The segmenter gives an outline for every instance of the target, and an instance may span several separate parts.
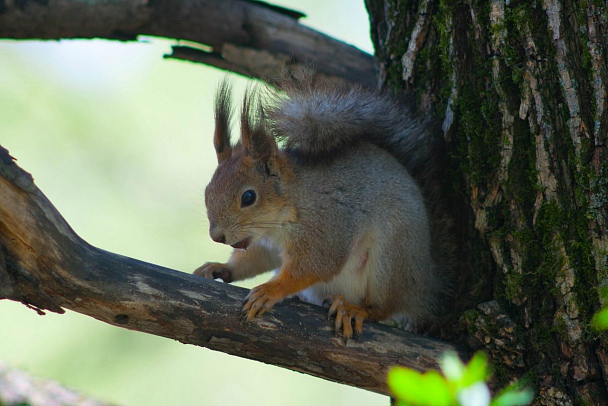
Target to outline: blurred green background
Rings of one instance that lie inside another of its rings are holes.
[[[134,43],[99,41],[21,42],[0,40],[0,142],[34,178],[36,183],[80,236],[97,247],[189,273],[207,260],[225,261],[230,250],[209,240],[204,205],[204,189],[216,165],[212,144],[212,98],[216,85],[225,73],[202,65],[161,59],[173,42],[153,38]],[[267,365],[156,337],[113,327],[70,311],[64,315],[48,314],[43,317],[17,303],[2,300],[0,304],[0,359],[10,366],[24,369],[37,377],[53,379],[99,399],[123,405],[220,405],[235,404],[258,405],[387,405],[386,397]],[[307,13],[303,23],[372,53],[369,25],[362,0],[273,2]],[[237,95],[244,90],[247,80],[235,77]],[[260,282],[255,280],[241,285],[250,287]]]

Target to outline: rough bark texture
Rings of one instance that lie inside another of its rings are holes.
[[[304,15],[299,12],[254,1],[238,0],[130,0],[112,1],[94,0],[85,2],[77,0],[14,1],[0,0],[0,38],[23,39],[41,39],[98,38],[121,40],[135,40],[140,35],[173,38],[186,41],[175,47],[170,57],[200,62],[246,75],[272,81],[279,69],[313,65],[321,75],[362,83],[366,86],[375,86],[377,82],[373,60],[371,56],[351,46],[310,29],[298,23],[298,19]]]
[[[116,326],[149,333],[255,360],[264,362],[387,395],[386,374],[392,365],[404,365],[421,371],[437,367],[437,360],[444,351],[458,351],[451,344],[412,334],[375,323],[366,323],[364,333],[357,339],[346,342],[333,334],[333,322],[327,319],[325,309],[294,300],[279,304],[261,318],[245,323],[240,310],[248,290],[164,268],[107,252],[91,246],[77,236],[32,181],[31,176],[16,166],[7,152],[0,146],[0,297],[21,302],[41,313],[45,310],[61,313],[67,308]]]
[[[467,265],[471,302],[477,304],[461,316],[459,325],[468,345],[488,351],[496,370],[496,381],[502,384],[516,378],[537,389],[537,405],[608,404],[608,359],[606,335],[593,331],[589,320],[602,304],[598,290],[608,284],[608,240],[605,232],[608,220],[608,166],[607,159],[608,109],[607,91],[608,9],[605,1],[569,1],[547,0],[519,1],[487,0],[460,2],[433,0],[367,0],[383,85],[410,93],[420,110],[441,119],[452,157],[453,184],[466,204],[462,216],[464,239],[468,240]]]

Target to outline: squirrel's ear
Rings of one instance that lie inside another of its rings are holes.
[[[259,99],[255,94],[252,97],[249,90],[244,96],[241,115],[241,140],[245,154],[252,156],[253,158],[265,161],[278,154],[278,147],[274,138],[269,132],[265,125],[265,121],[264,112]],[[251,106],[255,103],[257,104],[255,107]]]
[[[230,121],[232,113],[231,92],[231,87],[227,79],[224,79],[220,84],[216,93],[215,100],[215,122],[214,145],[217,156],[218,162],[221,162],[231,157],[232,152],[232,148],[230,144]]]

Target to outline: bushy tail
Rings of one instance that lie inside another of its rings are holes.
[[[450,206],[447,196],[446,155],[445,143],[440,131],[433,130],[434,126],[416,119],[407,108],[391,97],[356,85],[343,85],[321,80],[313,81],[306,75],[283,81],[280,87],[281,93],[272,93],[264,105],[264,111],[269,127],[286,149],[294,150],[310,159],[338,154],[361,142],[371,142],[393,154],[417,181],[423,191],[430,218],[434,258],[446,287],[443,293],[450,293],[453,282],[457,247],[454,236],[454,225],[448,210]]]
[[[442,140],[434,138],[427,129],[428,125],[422,123],[411,115],[406,108],[389,96],[366,89],[358,85],[347,85],[321,80],[311,81],[309,77],[301,77],[283,81],[280,86],[282,93],[271,93],[264,105],[264,111],[270,128],[287,149],[296,150],[301,154],[311,158],[330,155],[346,150],[362,141],[371,142],[392,153],[408,170],[415,177],[427,168],[433,159],[433,155],[441,149]]]

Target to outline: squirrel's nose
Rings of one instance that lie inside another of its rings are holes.
[[[210,235],[213,241],[224,244],[225,242],[226,244],[226,239],[224,234],[221,229],[220,229],[213,227],[210,230]]]

